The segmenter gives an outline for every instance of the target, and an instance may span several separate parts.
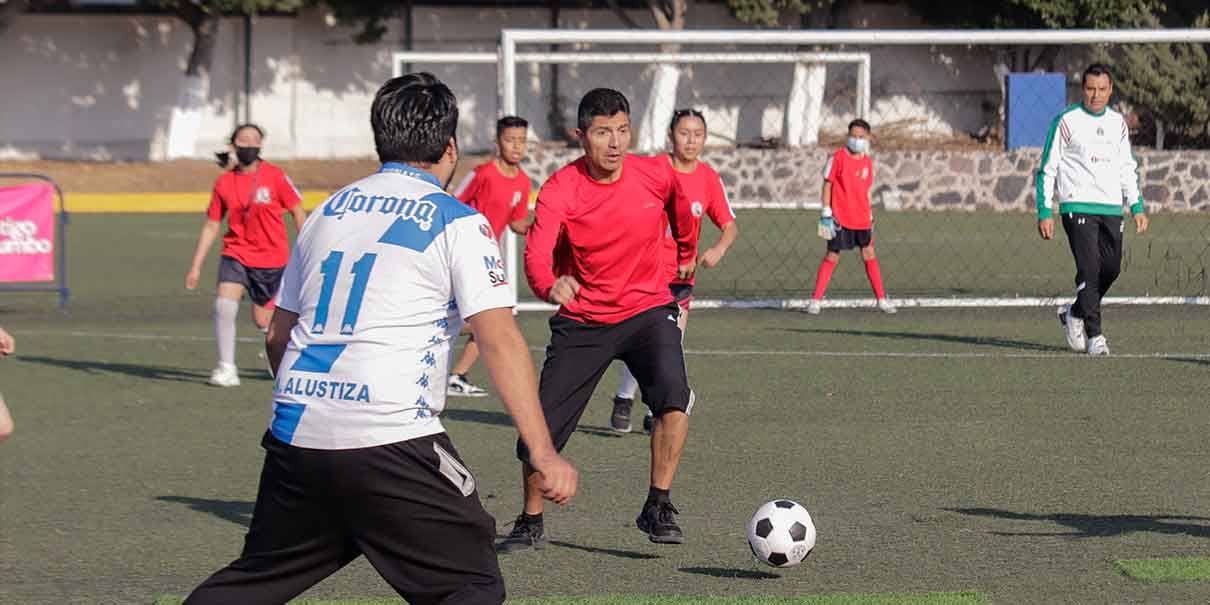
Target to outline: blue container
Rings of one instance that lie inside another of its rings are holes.
[[[1044,147],[1051,122],[1067,107],[1066,94],[1066,80],[1064,74],[1050,73],[1011,73],[1006,76],[1006,148],[1010,150],[1026,147]]]

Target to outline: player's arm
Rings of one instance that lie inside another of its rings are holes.
[[[522,192],[521,200],[514,206],[510,218],[509,227],[514,233],[524,236],[532,222],[530,217],[529,206],[530,189],[528,184]]]
[[[208,217],[201,229],[198,240],[185,281],[186,288],[192,290],[197,287],[200,276],[201,268],[209,251],[219,234],[222,222]]]
[[[285,352],[290,339],[290,333],[298,321],[298,314],[278,306],[275,309],[266,334],[265,345],[266,355],[273,375],[276,376],[277,371]]]
[[[823,183],[821,191],[821,213],[817,233],[821,238],[830,240],[835,236],[836,228],[836,223],[833,217],[832,199],[834,172],[837,168],[834,164],[834,157],[829,157],[823,171]]]
[[[473,169],[464,176],[451,194],[464,204],[473,205],[472,202],[476,196],[480,185],[480,179],[478,179],[478,169]]]
[[[1038,216],[1038,228],[1039,234],[1043,239],[1048,240],[1054,238],[1054,218],[1053,199],[1054,195],[1059,163],[1068,140],[1067,127],[1062,121],[1062,113],[1052,123],[1044,146],[1041,166],[1036,177],[1035,193]]]
[[[528,282],[535,295],[542,300],[561,305],[571,300],[579,290],[579,285],[573,276],[555,276],[554,271],[554,254],[565,219],[565,201],[556,184],[548,181],[539,194],[539,198],[535,209],[533,223],[526,236],[526,247],[524,257],[525,268]]]
[[[300,203],[289,210],[290,214],[296,230],[296,233],[301,230],[306,220],[307,214]]]
[[[1144,202],[1139,185],[1138,164],[1131,147],[1128,128],[1123,119],[1121,140],[1119,146],[1121,172],[1120,181],[1124,201],[1130,204],[1130,211],[1134,219],[1137,234],[1146,232],[1150,222],[1145,212]]]
[[[668,220],[677,248],[677,278],[682,280],[691,278],[696,268],[698,237],[698,231],[696,221],[692,211],[692,203],[680,186],[679,182],[674,175],[670,164],[663,162],[667,167],[669,178],[671,185],[665,204],[665,208]]]
[[[707,210],[707,214],[711,220],[722,232],[717,243],[702,254],[700,264],[705,267],[712,268],[718,264],[738,237],[739,231],[735,215],[720,178],[718,183],[713,188],[712,202]]]
[[[481,356],[500,396],[530,454],[529,463],[543,475],[543,492],[546,497],[560,504],[566,504],[575,494],[578,476],[577,471],[556,452],[539,402],[536,378],[527,344],[516,324],[511,308],[504,307],[485,310],[467,318],[474,332]]]

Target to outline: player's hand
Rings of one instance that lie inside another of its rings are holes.
[[[697,266],[696,257],[686,264],[678,266],[677,276],[678,280],[689,280],[694,274]]]
[[[836,224],[835,219],[830,216],[825,216],[820,219],[818,229],[818,236],[826,240],[830,240],[835,237],[836,229]]]
[[[578,293],[581,287],[578,281],[570,275],[559,277],[552,288],[550,294],[550,301],[561,306],[572,300]]]
[[[549,454],[538,456],[531,456],[530,465],[542,475],[541,490],[544,498],[561,505],[567,504],[576,493],[578,478],[578,471],[568,462],[557,453],[552,450]]]
[[[0,356],[6,356],[15,352],[15,339],[6,331],[2,328],[0,328]]]
[[[710,248],[703,253],[699,261],[699,264],[707,268],[713,268],[719,263],[725,254],[726,253],[715,248]]]
[[[1149,225],[1149,219],[1145,213],[1140,213],[1135,215],[1134,216],[1134,220],[1136,229],[1136,233],[1141,234],[1145,233],[1148,229]]]
[[[200,278],[200,270],[196,269],[191,269],[187,274],[185,280],[185,286],[187,290],[192,290],[196,289]]]
[[[1038,230],[1041,237],[1045,240],[1053,239],[1054,236],[1055,222],[1053,218],[1047,218],[1038,220]]]

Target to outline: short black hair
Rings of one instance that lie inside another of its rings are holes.
[[[579,103],[577,127],[582,131],[586,131],[592,123],[593,118],[599,116],[610,117],[620,112],[630,115],[630,106],[628,100],[621,92],[606,88],[596,88],[586,93]]]
[[[859,127],[865,129],[867,133],[873,132],[869,123],[863,119],[858,118],[851,121],[848,125],[847,131],[851,132],[854,127]]]
[[[669,131],[673,131],[676,127],[681,119],[688,117],[695,117],[701,120],[704,126],[707,124],[703,113],[702,112],[692,108],[685,108],[674,111],[669,126]]]
[[[377,92],[371,107],[370,120],[379,161],[434,163],[440,161],[451,138],[455,136],[459,113],[455,95],[446,85],[430,73],[421,72],[407,74],[387,81]]]
[[[503,131],[509,128],[528,128],[528,122],[523,118],[516,116],[506,116],[499,119],[496,126],[496,135],[498,139],[503,133]]]
[[[255,129],[263,140],[264,136],[264,130],[256,124],[252,123],[243,123],[236,126],[229,139],[229,141],[233,146],[239,133],[243,130],[248,129]]]
[[[1103,75],[1108,77],[1112,85],[1113,81],[1113,77],[1108,66],[1102,63],[1095,63],[1088,66],[1083,72],[1081,82],[1083,86],[1085,84],[1089,76],[1099,76]]]

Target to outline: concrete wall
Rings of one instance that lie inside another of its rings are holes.
[[[981,151],[875,151],[875,180],[870,202],[888,210],[1033,212],[1035,208],[1035,174],[1040,162],[1040,149],[1009,152]],[[713,149],[704,152],[702,157],[721,174],[733,204],[818,204],[822,183],[822,170],[830,153],[824,149],[800,150]],[[1210,151],[1138,151],[1144,199],[1150,212],[1210,212]],[[579,150],[534,150],[523,163],[537,188],[556,170],[580,155]]]
[[[18,15],[0,39],[0,82],[5,82],[0,125],[0,157],[83,158],[129,160],[159,158],[171,112],[179,94],[191,36],[184,24],[170,16]],[[254,25],[252,119],[267,128],[267,158],[366,157],[373,153],[367,113],[375,89],[392,74],[391,52],[403,46],[398,21],[379,44],[355,46],[350,30],[333,26],[322,12],[310,9],[295,17],[257,18]],[[874,48],[873,99],[875,128],[915,136],[946,135],[976,130],[990,118],[986,104],[999,98],[988,49]],[[740,66],[696,65],[683,72],[676,102],[708,110],[713,144],[748,143],[780,136],[791,66]],[[415,11],[415,48],[421,50],[494,50],[501,27],[548,27],[549,12],[536,9],[424,8]],[[219,27],[208,101],[195,154],[200,158],[222,148],[236,119],[243,81],[243,27],[241,19],[227,19]],[[493,66],[418,65],[447,81],[459,96],[462,115],[459,137],[465,150],[485,149],[490,143],[497,105],[497,85]],[[595,86],[613,86],[629,94],[636,117],[645,110],[652,69],[647,65],[611,66],[570,65],[559,68],[562,123],[574,126],[574,108],[583,92]],[[538,138],[560,138],[550,119],[551,67],[522,66],[520,112],[532,122]],[[824,129],[839,133],[853,113],[855,69],[848,67],[829,68]],[[843,24],[852,27],[909,27],[921,24],[898,6],[857,2]],[[622,24],[609,11],[569,10],[561,12],[561,28],[621,28]],[[742,28],[721,5],[706,4],[691,13],[690,28]],[[649,24],[651,16],[636,10],[634,20]]]

